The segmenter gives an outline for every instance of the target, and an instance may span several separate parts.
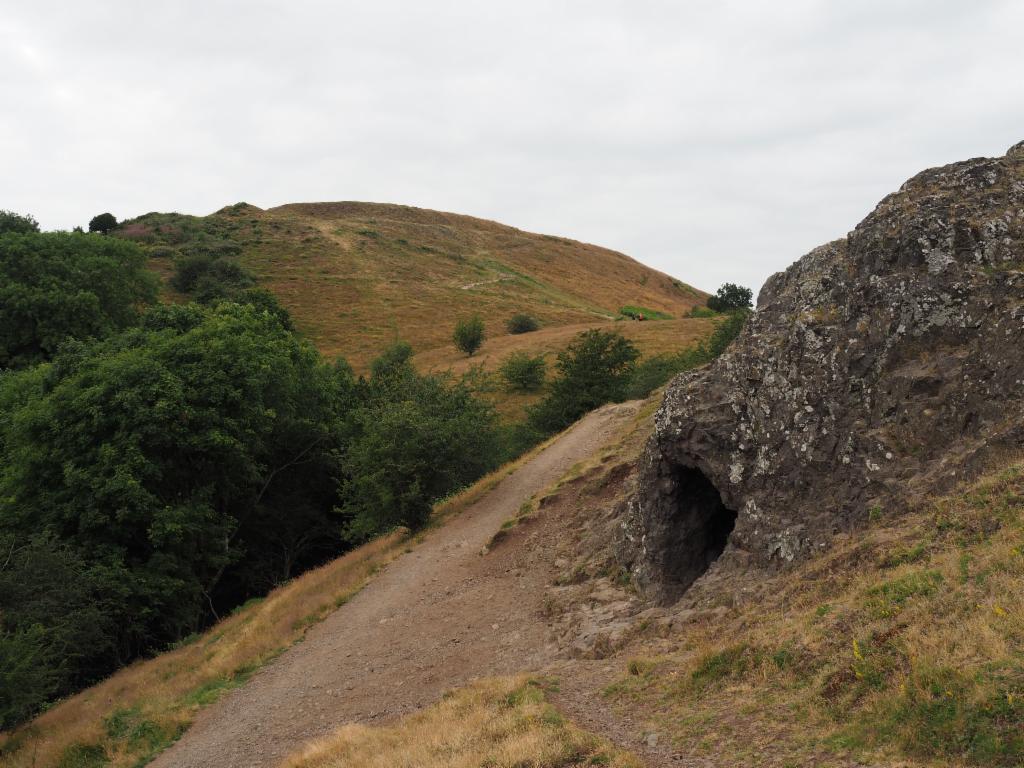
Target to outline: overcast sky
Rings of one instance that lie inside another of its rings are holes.
[[[1024,137],[1024,3],[1019,0],[839,0],[715,1],[441,2],[427,0],[59,3],[0,0],[0,207],[34,214],[45,229],[70,228],[105,210],[123,219],[153,210],[205,214],[241,199],[262,207],[297,201],[358,200],[401,203],[480,216],[532,231],[565,235],[616,249],[710,291],[727,279],[756,287],[816,245],[847,233],[882,197],[920,169],[974,156],[999,154]]]

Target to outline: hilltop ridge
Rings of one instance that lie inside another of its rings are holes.
[[[681,319],[706,300],[707,294],[618,252],[567,238],[531,233],[488,220],[400,205],[346,201],[285,204],[264,210],[245,203],[228,206],[206,217],[151,212],[123,224],[118,235],[151,246],[153,267],[166,276],[172,272],[175,253],[197,243],[211,247],[232,246],[241,264],[255,274],[261,286],[272,291],[293,317],[299,329],[327,355],[343,355],[359,370],[396,337],[408,341],[420,352],[448,345],[455,320],[478,312],[485,318],[490,336],[505,334],[504,321],[520,311],[536,317],[543,328],[613,321],[623,306],[636,306]]]

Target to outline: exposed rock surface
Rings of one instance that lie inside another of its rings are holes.
[[[663,602],[673,601],[724,551],[723,563],[747,559],[759,565],[785,563],[826,545],[833,533],[863,524],[871,514],[891,514],[922,493],[941,489],[991,458],[994,452],[1024,445],[1024,141],[999,158],[971,160],[920,173],[887,198],[844,239],[821,246],[770,279],[759,294],[757,311],[731,349],[710,367],[676,377],[665,395],[625,518],[618,554],[646,594]]]

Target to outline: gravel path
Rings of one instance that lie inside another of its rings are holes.
[[[637,412],[635,403],[603,407],[589,416],[454,519],[428,534],[423,542],[394,562],[349,602],[308,633],[306,639],[201,714],[184,737],[151,764],[157,768],[246,768],[274,766],[309,740],[327,734],[345,722],[385,722],[437,700],[443,692],[480,676],[539,669],[555,659],[557,649],[551,645],[540,605],[553,568],[542,555],[501,548],[483,557],[480,552],[504,521],[515,515],[523,502],[558,480],[571,466],[593,454]]]

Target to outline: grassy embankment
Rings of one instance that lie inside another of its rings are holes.
[[[632,658],[621,680],[606,691],[608,703],[647,717],[649,729],[662,733],[683,753],[716,757],[728,764],[798,766],[824,765],[851,758],[882,765],[1017,767],[1024,764],[1024,461],[1017,459],[952,494],[926,503],[911,515],[889,516],[882,509],[873,510],[870,529],[844,537],[826,554],[770,581],[756,602],[734,607],[732,594],[719,595],[726,615],[701,622],[674,636],[679,649],[664,655]]]

